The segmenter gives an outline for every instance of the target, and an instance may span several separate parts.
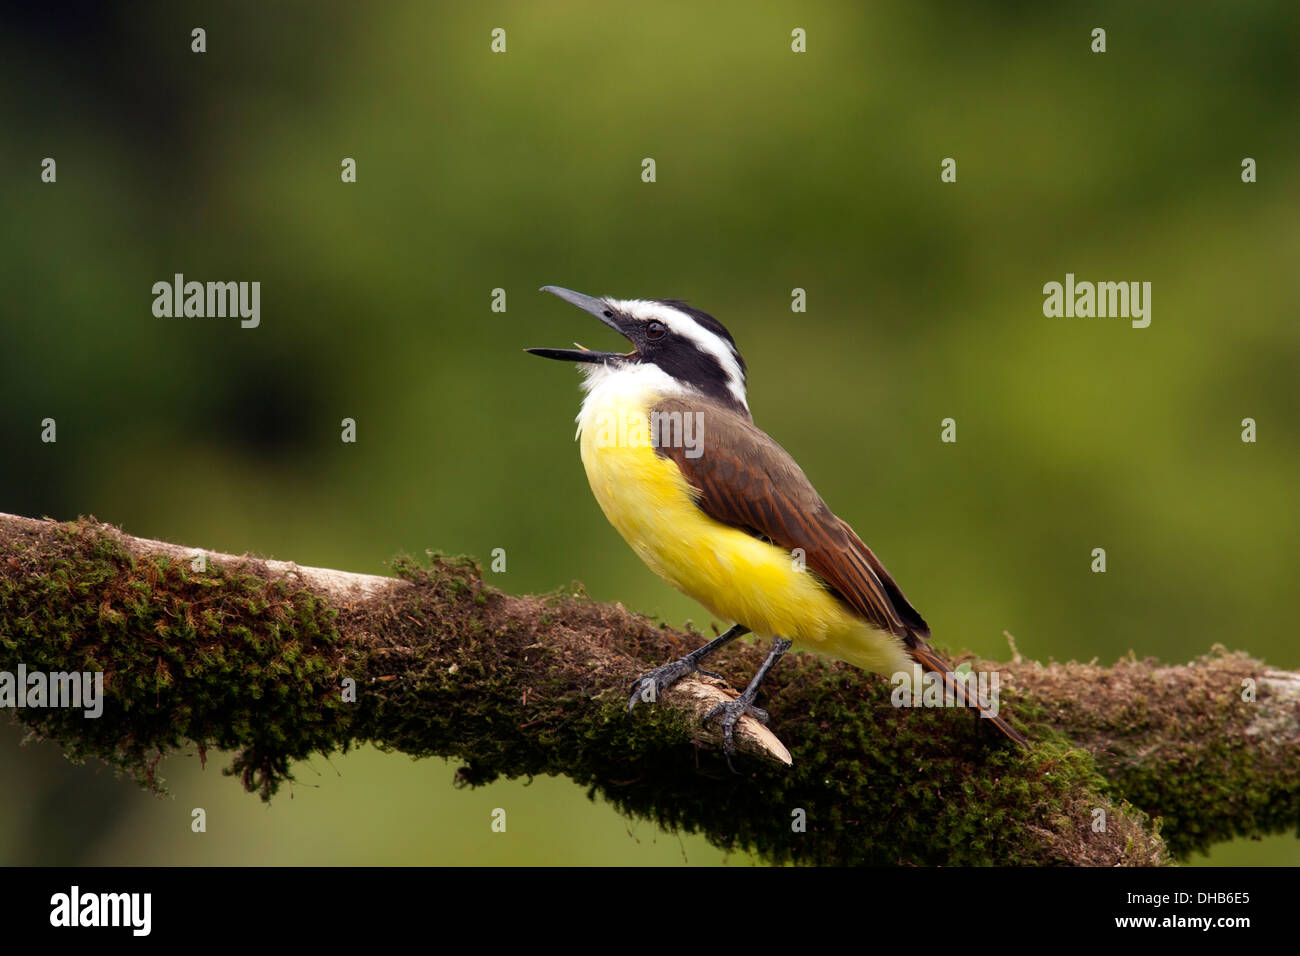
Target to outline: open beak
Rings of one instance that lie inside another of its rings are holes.
[[[541,290],[555,295],[595,316],[607,325],[626,337],[626,332],[622,329],[617,321],[615,313],[605,301],[556,286],[544,286]],[[625,358],[635,353],[623,353],[594,351],[580,345],[575,349],[529,348],[524,351],[546,358],[585,363],[604,364],[614,359]]]

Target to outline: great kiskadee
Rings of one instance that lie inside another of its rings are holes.
[[[745,714],[767,721],[754,701],[762,679],[794,642],[881,675],[913,674],[915,664],[943,676],[945,692],[962,705],[975,707],[1008,737],[1024,746],[1026,739],[999,716],[989,712],[929,644],[930,629],[877,558],[850,526],[831,511],[791,456],[753,423],[747,403],[747,369],[731,335],[717,319],[678,300],[630,300],[600,299],[549,285],[545,290],[594,315],[632,342],[628,353],[531,347],[531,354],[582,364],[586,396],[577,419],[581,456],[592,491],[609,521],[651,570],[734,627],[685,657],[653,670],[634,683],[629,709],[691,673],[705,673],[699,662],[729,642],[749,632],[772,639],[771,651],[753,679],[736,700],[710,710],[705,721],[722,714],[724,749],[730,761],[736,722]]]

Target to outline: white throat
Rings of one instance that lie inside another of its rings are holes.
[[[653,364],[629,363],[624,365],[585,364],[579,367],[584,374],[581,386],[586,395],[576,419],[578,427],[575,437],[580,436],[593,414],[600,410],[619,405],[646,407],[662,396],[701,397],[697,390],[680,382]]]

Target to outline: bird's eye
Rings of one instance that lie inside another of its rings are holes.
[[[646,332],[646,338],[651,341],[656,341],[661,339],[666,335],[667,331],[666,327],[661,322],[653,321],[647,325]]]

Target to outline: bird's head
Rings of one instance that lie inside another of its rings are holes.
[[[746,366],[729,331],[715,318],[678,300],[622,300],[592,297],[558,287],[546,286],[541,288],[588,312],[625,337],[634,347],[626,353],[594,351],[580,345],[575,349],[530,348],[525,351],[544,357],[581,363],[603,371],[613,372],[653,365],[675,383],[749,415],[746,400]]]

